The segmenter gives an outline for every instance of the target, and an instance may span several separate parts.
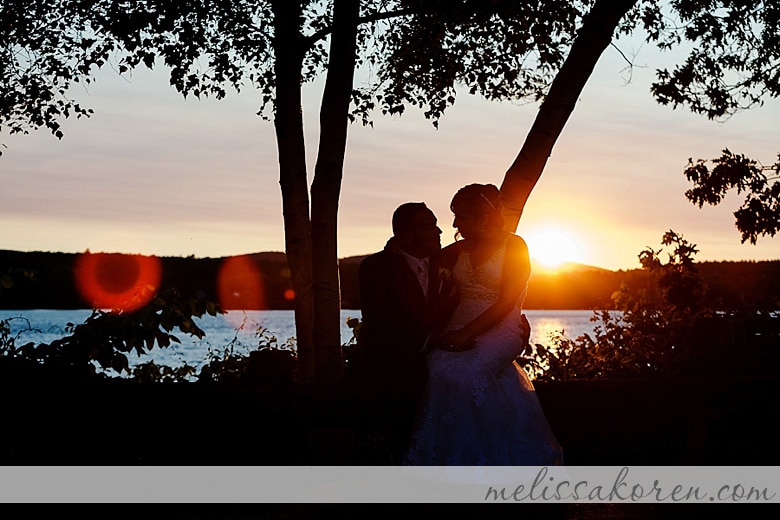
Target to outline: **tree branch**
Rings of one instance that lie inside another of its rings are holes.
[[[365,23],[371,23],[388,19],[410,15],[416,12],[414,9],[406,8],[408,9],[402,9],[380,13],[376,13],[358,18],[357,22],[359,26]],[[314,33],[304,40],[307,48],[311,46],[316,42],[324,38],[333,32],[332,26],[329,26]]]

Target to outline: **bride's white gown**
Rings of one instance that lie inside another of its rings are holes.
[[[523,346],[520,325],[522,297],[517,305],[499,325],[476,339],[476,347],[466,352],[432,351],[428,359],[429,381],[405,463],[415,465],[458,465],[465,466],[532,465],[536,466],[562,464],[562,451],[550,429],[531,382],[526,373],[515,361]],[[461,253],[451,274],[461,294],[460,302],[445,330],[457,330],[478,316],[497,300],[507,241],[488,260],[473,270],[468,253]]]

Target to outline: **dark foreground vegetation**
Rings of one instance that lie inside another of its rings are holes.
[[[69,464],[138,465],[366,465],[392,465],[403,448],[402,428],[408,404],[401,400],[371,400],[341,384],[302,384],[296,381],[296,352],[263,340],[251,354],[215,356],[196,373],[192,367],[161,367],[148,362],[130,371],[126,355],[166,347],[179,334],[202,335],[192,318],[222,311],[218,305],[165,288],[147,306],[132,312],[98,312],[71,328],[68,335],[49,344],[17,344],[6,322],[0,322],[0,389],[3,393],[0,463],[7,465]],[[774,419],[780,410],[780,324],[777,301],[745,302],[725,312],[707,306],[709,287],[693,259],[696,247],[671,231],[661,241],[672,251],[668,255],[649,249],[641,253],[642,282],[634,286],[623,284],[612,297],[620,318],[605,312],[593,314],[598,326],[594,334],[577,338],[559,337],[553,350],[538,345],[518,359],[535,378],[537,392],[569,465],[778,465],[780,452],[775,446]],[[346,364],[351,344],[343,346]],[[359,335],[359,322],[350,323]]]
[[[398,442],[400,403],[368,404],[348,395],[339,387],[307,386],[273,387],[262,384],[138,384],[115,382],[85,384],[25,381],[11,384],[4,378],[3,428],[0,437],[0,463],[8,465],[393,465],[393,448]],[[741,377],[725,374],[670,380],[591,380],[535,383],[549,421],[565,451],[565,463],[575,465],[779,465],[774,425],[780,406],[780,386],[777,378]]]

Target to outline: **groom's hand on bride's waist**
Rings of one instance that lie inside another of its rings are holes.
[[[461,352],[473,349],[476,345],[475,340],[462,333],[461,331],[451,331],[440,336],[435,342],[436,348],[447,351],[456,352]]]
[[[521,336],[525,345],[529,345],[530,341],[531,326],[525,314],[521,314],[519,326],[521,330]]]

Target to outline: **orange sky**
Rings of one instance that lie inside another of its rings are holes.
[[[275,139],[272,124],[257,117],[258,97],[249,90],[221,101],[184,100],[168,84],[164,71],[136,71],[132,78],[122,78],[107,69],[88,90],[78,87],[72,95],[96,112],[89,120],[66,120],[61,142],[43,131],[24,136],[0,135],[7,148],[0,160],[0,249],[80,252],[85,250],[204,257],[284,249]],[[625,63],[616,51],[608,48],[552,154],[545,172],[530,199],[517,232],[531,239],[546,229],[565,235],[576,249],[578,262],[614,269],[638,268],[637,254],[646,246],[660,247],[660,236],[671,228],[699,246],[698,260],[780,259],[780,239],[761,238],[757,246],[742,244],[731,214],[739,204],[733,195],[721,207],[697,209],[683,195],[690,186],[681,173],[689,158],[714,158],[725,147],[769,164],[780,153],[778,99],[719,123],[654,103],[647,89],[662,58],[649,48],[640,50],[631,82],[626,84]],[[396,206],[408,200],[424,200],[439,217],[445,245],[453,238],[449,200],[458,188],[473,181],[499,183],[520,147],[538,107],[531,103],[489,103],[462,93],[436,130],[414,109],[399,118],[376,117],[374,128],[351,125],[341,201],[339,256],[361,255],[381,249],[390,233],[390,215]],[[319,91],[316,84],[305,89],[309,171],[314,171]]]

